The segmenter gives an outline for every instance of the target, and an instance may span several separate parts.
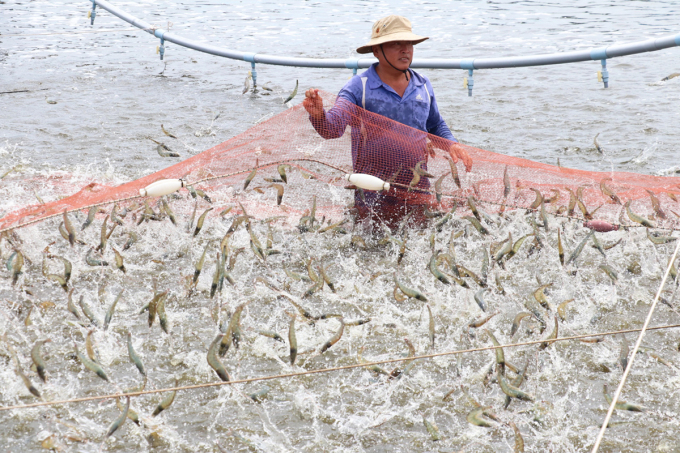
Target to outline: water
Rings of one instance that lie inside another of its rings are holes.
[[[351,72],[258,66],[258,81],[275,89],[272,95],[240,93],[249,66],[167,45],[164,63],[154,54],[157,40],[138,30],[76,35],[72,32],[89,30],[88,2],[5,3],[0,21],[0,91],[28,90],[32,92],[0,95],[0,172],[23,165],[0,183],[4,211],[36,201],[33,193],[12,191],[12,179],[37,178],[36,191],[47,202],[93,181],[113,185],[143,176],[220,143],[286,108],[282,103],[299,79],[301,93],[311,85],[337,93]],[[559,343],[536,355],[535,347],[505,351],[515,365],[531,360],[526,388],[542,405],[514,401],[507,412],[501,409],[502,395],[496,383],[485,387],[476,373],[494,357],[490,352],[419,363],[409,375],[395,383],[360,370],[266,383],[272,389],[262,404],[251,403],[244,394],[261,390],[262,384],[179,393],[173,406],[156,419],[148,418],[161,396],[134,399],[133,406],[147,422],[142,429],[128,422],[106,445],[108,451],[215,451],[214,440],[230,451],[248,451],[248,446],[229,435],[231,429],[265,451],[511,451],[513,433],[505,427],[488,429],[471,426],[464,418],[473,406],[459,390],[447,404],[440,400],[448,391],[463,384],[480,403],[492,405],[502,421],[514,421],[523,433],[529,451],[584,451],[592,442],[607,409],[601,391],[604,381],[613,389],[622,375],[616,365],[621,340],[610,338],[599,344]],[[26,372],[48,400],[107,393],[116,390],[69,358],[74,339],[83,351],[86,332],[64,308],[65,292],[40,276],[41,251],[53,241],[50,251],[74,262],[73,285],[101,318],[117,293],[126,290],[109,330],[94,333],[103,368],[121,388],[137,385],[141,377],[127,359],[124,335],[130,330],[150,375],[149,388],[217,380],[204,357],[216,332],[215,301],[209,299],[216,249],[208,257],[196,292],[189,297],[185,283],[208,240],[220,241],[231,221],[212,219],[195,240],[182,231],[194,204],[186,199],[173,202],[182,227],[153,222],[135,228],[129,219],[111,238],[119,251],[129,230],[138,231],[141,241],[125,253],[127,272],[89,268],[84,262],[85,247],[68,248],[51,221],[19,231],[25,254],[33,260],[19,281],[32,295],[12,287],[8,272],[2,269],[0,333],[8,334]],[[115,3],[134,15],[178,33],[234,49],[295,56],[348,57],[368,39],[371,22],[388,13],[404,14],[414,22],[414,31],[432,38],[416,48],[416,57],[485,57],[575,50],[675,33],[677,6],[673,2],[549,3],[349,2],[342,8],[320,3],[262,3],[255,11],[250,3],[212,4],[191,1],[180,5],[157,2]],[[501,153],[587,170],[624,170],[651,174],[675,172],[680,77],[661,84],[661,78],[678,71],[676,49],[609,60],[610,88],[605,91],[596,79],[599,62],[539,68],[475,71],[475,97],[469,98],[461,83],[466,71],[422,70],[432,81],[442,114],[462,142]],[[227,286],[220,297],[220,321],[242,301],[255,299],[243,315],[244,344],[224,360],[229,371],[238,378],[289,372],[287,345],[256,335],[257,329],[275,330],[286,339],[291,305],[252,279],[260,275],[284,285],[283,263],[304,274],[303,258],[327,265],[340,290],[313,296],[304,305],[314,314],[341,312],[348,320],[370,317],[368,325],[347,328],[341,341],[324,354],[302,354],[300,365],[306,369],[354,363],[360,347],[366,360],[395,357],[408,352],[402,338],[409,337],[419,354],[428,351],[427,311],[419,301],[395,302],[392,278],[399,246],[371,244],[368,252],[356,253],[346,235],[300,235],[278,222],[274,228],[274,247],[283,253],[269,257],[269,268],[257,262],[249,248],[247,231],[238,229],[231,248],[245,247],[233,273],[236,287]],[[638,229],[599,236],[604,243],[624,242],[607,253],[606,261],[620,273],[616,287],[598,267],[605,259],[587,245],[575,277],[562,270],[557,258],[555,229],[565,221],[553,219],[543,250],[527,257],[528,244],[503,270],[493,266],[488,279],[500,276],[506,296],[493,287],[484,294],[490,309],[502,311],[486,325],[506,344],[511,319],[526,306],[539,284],[554,282],[548,297],[553,305],[575,297],[559,335],[639,327],[657,288],[673,245],[653,246]],[[678,435],[677,372],[641,353],[622,398],[648,406],[648,414],[615,414],[633,423],[609,429],[602,451],[671,451]],[[71,451],[96,451],[109,423],[118,415],[114,404],[108,401],[2,413],[5,451],[38,451],[42,440],[52,434]],[[413,232],[400,272],[404,281],[428,294],[435,318],[437,351],[489,345],[484,333],[468,340],[464,326],[481,312],[471,297],[477,290],[442,285],[425,269],[430,257],[427,233]],[[451,231],[467,231],[453,242],[459,261],[476,272],[481,269],[481,245],[532,232],[522,213],[514,213],[484,239],[458,219],[436,237],[438,249],[449,249]],[[153,276],[171,295],[167,305],[173,334],[167,337],[156,324],[149,335],[145,317],[134,314],[151,298]],[[0,371],[1,405],[32,403],[3,345]],[[332,318],[312,325],[297,322],[300,350],[317,349],[338,330],[338,322]],[[54,340],[45,346],[50,381],[43,385],[29,368],[32,344],[47,335]],[[677,333],[651,332],[644,343],[669,361],[676,357]],[[164,141],[160,123],[187,144],[174,146],[181,158],[160,158],[148,137]],[[572,222],[562,225],[567,249],[572,250],[585,234]],[[125,24],[100,10],[93,29],[129,29]],[[437,423],[445,439],[437,444],[430,442],[419,412]],[[80,236],[89,244],[98,244],[102,216]],[[525,326],[514,340],[542,338],[536,321]],[[655,322],[677,323],[677,312],[661,304]],[[342,189],[326,188],[328,199],[346,200]],[[292,294],[301,295],[310,284],[290,281]],[[598,132],[605,158],[594,149],[593,138]],[[256,223],[255,232],[264,243],[267,227]],[[3,240],[0,255],[5,262],[12,250]],[[49,260],[49,273],[61,272],[59,261]],[[32,327],[22,324],[31,305]],[[68,434],[88,440],[82,443],[67,439]],[[102,299],[96,293],[106,283]]]
[[[45,91],[5,95],[0,120],[0,141],[19,145],[20,155],[35,165],[71,170],[86,166],[89,174],[113,173],[119,180],[133,179],[169,164],[158,156],[147,136],[161,138],[160,123],[181,136],[193,150],[201,151],[244,130],[258,120],[285,109],[281,104],[299,79],[300,93],[293,103],[301,102],[303,90],[313,86],[336,92],[346,83],[351,71],[290,68],[258,65],[258,80],[275,89],[273,96],[240,95],[249,64],[217,58],[168,44],[164,63],[154,54],[158,41],[140,30],[105,33],[0,37],[1,89],[7,91],[24,89]],[[313,2],[260,3],[255,12],[248,2],[217,4],[193,1],[176,4],[153,2],[115,3],[136,16],[182,35],[234,49],[272,54],[318,57],[354,57],[354,49],[368,40],[372,21],[388,13],[404,14],[412,20],[415,32],[432,37],[416,48],[416,57],[466,58],[561,52],[636,41],[678,32],[674,18],[678,11],[677,2],[573,2],[567,6],[557,2],[457,2],[455,6],[434,2],[351,2],[339,8]],[[470,99],[462,85],[466,71],[422,70],[432,81],[442,114],[460,141],[490,150],[554,164],[559,156],[563,166],[606,171],[612,168],[653,174],[677,165],[674,159],[678,135],[679,78],[659,84],[665,76],[678,71],[677,48],[609,60],[610,88],[605,90],[596,78],[599,62],[520,69],[475,71],[475,95]],[[90,30],[131,29],[129,25],[101,10],[93,27],[89,26],[87,2],[22,3],[10,1],[3,5],[2,34],[72,33]],[[223,112],[211,136],[195,137],[192,133],[206,125],[215,111]],[[593,137],[597,134],[606,153],[604,159],[594,150]],[[634,159],[651,146],[655,149],[645,160]],[[59,102],[55,105],[46,104],[46,98]]]

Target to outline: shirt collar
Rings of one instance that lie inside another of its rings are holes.
[[[391,87],[383,82],[377,73],[375,68],[379,63],[374,63],[369,67],[368,72],[368,77],[367,84],[370,89],[376,89],[382,86],[384,86],[386,90],[394,91]],[[405,94],[406,95],[410,92],[409,88],[413,85],[416,87],[420,87],[424,84],[424,80],[411,69],[409,67],[409,73],[410,81]]]

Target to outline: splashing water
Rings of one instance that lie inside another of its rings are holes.
[[[196,201],[187,195],[169,201],[178,221],[175,227],[167,219],[137,223],[145,208],[127,214],[122,225],[113,231],[103,257],[113,264],[112,245],[123,254],[127,271],[86,265],[84,257],[89,247],[98,244],[104,212],[85,231],[79,231],[86,212],[72,216],[83,245],[70,246],[56,231],[60,220],[49,220],[21,230],[0,244],[0,256],[5,263],[16,246],[30,260],[14,287],[3,265],[0,331],[19,354],[22,367],[47,401],[116,391],[72,358],[74,339],[82,351],[89,327],[66,310],[67,293],[40,273],[44,257],[48,273],[63,272],[61,262],[48,256],[61,256],[73,262],[74,299],[82,295],[100,321],[118,292],[124,291],[108,330],[95,329],[94,338],[102,367],[120,389],[138,386],[143,378],[128,360],[125,337],[128,330],[148,372],[147,389],[217,381],[217,377],[206,361],[207,347],[238,304],[252,300],[241,316],[241,339],[238,349],[231,347],[223,361],[233,379],[269,375],[357,363],[359,352],[365,361],[404,357],[409,353],[403,338],[411,340],[418,355],[429,352],[428,311],[417,299],[394,300],[394,274],[407,287],[418,288],[428,298],[435,320],[435,352],[490,345],[485,328],[504,343],[545,338],[552,329],[554,315],[559,318],[559,336],[637,327],[660,281],[673,245],[654,245],[639,228],[597,235],[605,249],[606,257],[588,243],[573,265],[561,266],[556,249],[558,228],[568,257],[587,233],[576,221],[549,217],[549,231],[537,231],[543,247],[534,245],[530,236],[515,256],[500,265],[491,262],[487,270],[485,300],[489,311],[501,311],[481,328],[467,328],[469,321],[484,315],[473,298],[480,286],[467,277],[469,289],[441,283],[428,271],[433,233],[435,249],[455,256],[455,262],[483,278],[484,250],[513,234],[514,240],[533,232],[533,214],[515,211],[483,220],[491,234],[485,237],[472,228],[461,208],[441,229],[405,230],[406,254],[398,266],[399,244],[365,235],[366,251],[352,246],[352,224],[323,233],[297,231],[294,215],[268,222],[252,219],[252,233],[265,245],[271,223],[272,251],[264,263],[251,252],[251,237],[242,225],[229,239],[230,258],[238,254],[230,274],[235,282],[209,298],[219,244],[235,217],[211,211],[197,237],[184,230]],[[505,348],[506,361],[520,369],[528,360],[528,379],[521,389],[535,396],[535,403],[515,401],[504,411],[502,391],[483,371],[494,361],[492,351],[418,361],[406,375],[394,380],[360,368],[323,375],[268,381],[268,393],[258,403],[246,396],[266,387],[261,383],[178,392],[173,405],[153,419],[150,415],[164,394],[133,398],[131,405],[143,421],[140,427],[128,421],[105,445],[105,449],[149,451],[159,446],[169,451],[211,450],[214,441],[228,450],[289,451],[387,449],[398,451],[460,450],[504,451],[514,444],[512,431],[499,423],[493,428],[474,427],[465,418],[474,407],[460,386],[482,405],[490,405],[501,422],[513,421],[523,434],[528,451],[582,451],[593,440],[606,409],[601,384],[616,385],[621,374],[617,361],[621,344],[615,336],[598,343],[559,342],[539,352],[536,347]],[[654,355],[671,361],[676,353],[676,331],[649,333],[645,351],[624,392],[624,398],[647,406],[649,413],[615,413],[616,422],[631,422],[608,430],[604,446],[625,452],[632,439],[650,450],[665,441],[677,428],[678,403],[666,396],[677,388],[677,368],[664,365]],[[39,443],[50,435],[71,451],[90,451],[120,412],[113,401],[107,400],[0,413],[5,432],[2,442],[10,449],[39,450]],[[299,356],[294,367],[289,366],[288,345],[258,334],[260,330],[275,331],[286,340],[290,313],[298,312],[289,300],[257,280],[257,276],[292,295],[311,315],[336,314],[349,321],[371,318],[367,324],[346,327],[341,340],[322,354],[321,346],[339,330],[339,320],[296,321]],[[2,355],[2,406],[35,401],[15,374],[8,355]],[[169,335],[149,325],[140,310],[153,296],[152,280],[167,293]],[[301,297],[313,283],[291,279],[283,268],[305,276],[307,259],[325,269],[337,292],[325,288],[305,298]],[[52,339],[43,349],[49,378],[44,385],[30,369],[29,352],[35,340]],[[272,196],[250,191],[245,209],[259,218],[275,210]],[[677,323],[672,283],[662,295],[673,308],[661,305],[656,316],[658,323]],[[529,309],[545,317],[545,332],[536,317],[526,318],[513,338],[508,331],[516,313]],[[444,439],[433,444],[422,422],[421,412],[437,424]],[[208,242],[212,242],[196,286],[190,286],[195,266]],[[539,306],[532,292],[546,283],[547,310]],[[327,186],[333,199],[348,203],[347,190]],[[327,215],[327,223],[341,220],[336,211],[318,209],[317,218]],[[234,191],[209,193],[215,204],[224,203]],[[598,267],[606,263],[619,274],[616,283]],[[140,240],[123,251],[131,230]],[[438,267],[449,275],[453,271],[444,260]],[[290,184],[323,184],[294,178]],[[570,298],[575,300],[564,307],[556,315],[556,307]],[[210,205],[199,199],[198,214]],[[387,372],[404,365],[384,366]],[[445,403],[441,398],[454,389]]]

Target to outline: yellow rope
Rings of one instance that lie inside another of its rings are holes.
[[[224,382],[217,382],[151,390],[86,397],[55,401],[33,403],[31,404],[0,407],[0,412],[16,409],[22,409],[71,403],[118,398],[127,396],[132,397],[150,394],[187,390],[271,380],[318,374],[378,365],[453,355],[465,353],[493,350],[497,348],[496,346],[489,346],[462,350],[450,351],[403,358],[389,359],[381,361],[367,362],[351,365],[300,372],[241,379]],[[511,344],[502,345],[499,347],[513,347],[540,344],[602,336],[608,336],[625,333],[639,332],[643,329],[625,329],[627,330],[612,331],[590,334],[577,335],[547,340],[543,339]],[[680,324],[673,324],[648,328],[647,331],[668,329],[680,327]]]

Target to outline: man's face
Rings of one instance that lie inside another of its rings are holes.
[[[385,56],[388,59],[390,63],[400,70],[405,70],[409,68],[413,58],[413,43],[410,41],[395,41],[382,44],[382,52],[379,46],[373,46],[373,55],[381,62],[383,62]]]

